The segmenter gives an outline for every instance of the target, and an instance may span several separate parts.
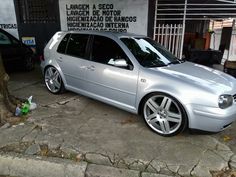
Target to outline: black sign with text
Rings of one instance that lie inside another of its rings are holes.
[[[66,12],[67,24],[68,30],[96,30],[109,31],[126,32],[129,28],[130,23],[134,23],[137,22],[137,16],[126,16],[122,15],[122,11],[114,7],[114,4],[66,4]]]

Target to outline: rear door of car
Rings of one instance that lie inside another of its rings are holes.
[[[87,48],[89,36],[88,34],[77,34],[73,33],[71,34],[67,34],[63,39],[59,45],[57,51],[57,62],[59,65],[65,77],[66,81],[66,85],[71,89],[75,91],[79,89],[85,90],[86,88],[86,80],[85,82],[86,73],[85,73],[87,68],[88,62],[87,57],[88,59],[87,52]]]
[[[130,109],[134,108],[136,96],[137,86],[138,72],[138,68],[135,68],[119,44],[112,39],[104,36],[93,35],[93,41],[91,49],[91,62],[88,67],[87,78],[89,84],[88,91],[95,94],[99,97],[119,106]],[[118,67],[110,65],[109,62],[112,58],[113,60],[118,59],[124,59],[128,62],[128,67]]]
[[[22,58],[22,44],[18,41],[14,39],[8,34],[2,31],[0,31],[0,51],[1,51],[4,63],[9,63],[17,61],[20,61]]]

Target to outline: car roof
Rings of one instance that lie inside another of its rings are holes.
[[[87,30],[89,31],[62,31],[66,33],[82,34],[86,34],[99,35],[111,37],[113,37],[111,36],[119,38],[126,37],[146,37],[148,36],[138,34],[130,33],[115,32],[103,31],[93,31]]]

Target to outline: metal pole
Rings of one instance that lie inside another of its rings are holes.
[[[220,7],[225,6],[233,6],[234,8],[235,4],[236,3],[226,4],[217,4],[211,3],[213,4],[208,4],[202,3],[204,4],[200,3],[190,4],[192,3],[188,4],[190,6],[202,6],[200,7],[205,6],[222,6]],[[169,6],[167,7],[172,6],[181,6],[186,4],[159,4],[159,6]]]
[[[185,0],[184,11],[183,21],[182,34],[181,42],[180,53],[180,59],[182,59],[183,48],[184,42],[185,28],[186,22],[186,18],[187,4],[187,2],[189,1]]]
[[[154,24],[153,38],[154,41],[156,37],[156,31],[157,17],[157,11],[158,7],[157,9],[158,1],[159,0],[156,0],[155,5],[155,11]],[[159,35],[159,34],[158,33],[158,35]]]
[[[235,10],[235,8],[228,7],[222,8],[224,7],[219,7],[211,8],[213,7],[202,8],[204,7],[198,8],[191,8],[191,7],[186,10],[191,11],[202,11],[217,10],[221,10],[226,11],[231,10]],[[168,11],[174,11],[172,10],[178,11],[182,11],[185,9],[183,8],[176,8],[178,7],[174,8],[175,9],[171,8],[159,9],[157,10],[163,12]]]
[[[233,3],[231,4],[236,3],[236,0],[233,1],[233,2],[229,0],[216,0],[220,2]]]
[[[233,43],[232,45],[233,42],[232,37],[234,32],[235,26],[235,19],[233,19],[232,26],[232,31],[230,40],[230,44],[228,53],[227,60],[229,60],[231,49],[232,51]]]
[[[236,13],[212,13],[206,12],[204,13],[200,12],[202,13],[198,12],[200,13],[189,13],[189,15],[194,16],[205,16],[203,15],[208,16],[212,16],[216,15],[223,16],[227,16],[231,15],[232,16],[236,16]],[[182,13],[161,13],[157,14],[157,16],[170,16],[185,15]]]
[[[189,20],[193,21],[192,20],[196,21],[201,20],[223,20],[227,17],[221,17],[217,18],[211,17],[213,18],[186,18],[186,21],[191,21]],[[170,21],[179,20],[183,20],[183,18],[157,18],[157,20],[162,21]],[[230,17],[230,14],[229,15]]]

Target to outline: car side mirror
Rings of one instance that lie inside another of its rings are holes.
[[[128,65],[127,61],[124,59],[110,59],[108,63],[108,64],[118,67],[127,67]]]

